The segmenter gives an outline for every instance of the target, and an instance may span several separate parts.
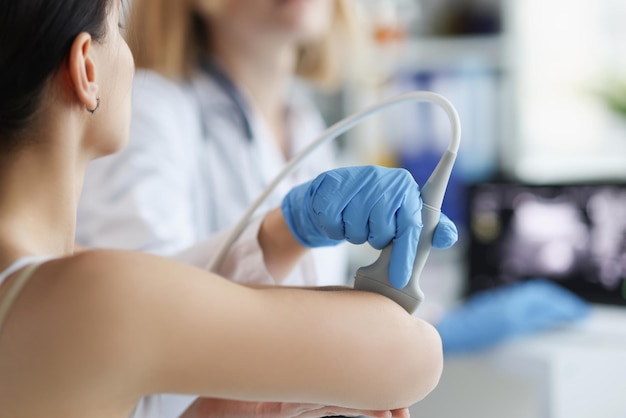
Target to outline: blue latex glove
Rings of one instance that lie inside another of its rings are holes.
[[[363,166],[336,169],[323,173],[312,181],[294,188],[285,196],[281,207],[283,215],[294,237],[305,247],[331,246],[346,240],[354,244],[368,243],[379,251],[393,241],[389,274],[391,284],[398,289],[404,288],[410,279],[422,223],[421,213],[422,203],[418,186],[409,172],[403,169],[374,166]],[[443,214],[433,236],[433,247],[441,249],[449,248],[458,240],[458,233],[455,224]]]
[[[542,279],[536,279],[482,292],[472,297],[462,306],[446,315],[436,327],[441,335],[445,354],[473,351],[490,346],[511,337],[549,329],[585,318],[590,312],[589,304],[567,290],[556,284]]]

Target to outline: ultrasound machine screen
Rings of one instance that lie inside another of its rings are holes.
[[[553,280],[589,301],[609,304],[626,305],[626,184],[595,184],[538,186],[508,183],[488,183],[472,186],[469,192],[468,213],[470,242],[468,254],[469,260],[469,293],[527,279],[539,277]]]

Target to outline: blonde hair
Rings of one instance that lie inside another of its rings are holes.
[[[190,77],[197,64],[197,58],[208,51],[207,40],[207,29],[203,19],[193,9],[190,1],[176,0],[133,0],[128,26],[127,40],[135,58],[135,63],[138,68],[150,69],[170,78],[177,79]],[[354,0],[335,0],[336,11],[331,28],[324,37],[315,43],[300,47],[295,74],[309,80],[322,87],[331,88],[353,74],[359,53],[366,48],[366,33],[355,4]],[[215,0],[216,7],[222,0]]]

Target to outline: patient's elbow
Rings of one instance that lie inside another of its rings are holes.
[[[387,342],[387,355],[385,360],[381,362],[379,371],[381,377],[378,388],[377,401],[382,403],[378,405],[372,405],[377,409],[395,409],[409,406],[425,398],[438,384],[443,369],[443,356],[441,339],[434,327],[422,320],[412,317],[406,317],[400,330],[395,328],[396,338]]]
[[[400,404],[410,405],[419,401],[426,397],[437,385],[440,379],[443,367],[443,356],[441,339],[438,333],[434,327],[422,320],[416,319],[414,325],[415,329],[409,337],[409,346],[414,347],[414,351],[409,349],[405,354],[406,358],[406,367],[402,367],[402,364],[398,364],[397,377],[399,381],[404,382],[406,400]]]

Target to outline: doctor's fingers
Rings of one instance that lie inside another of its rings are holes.
[[[444,213],[441,213],[439,222],[435,229],[432,242],[432,247],[439,249],[446,249],[452,247],[458,240],[458,230],[456,226],[453,221],[448,218]]]
[[[389,270],[389,278],[391,283],[396,289],[400,289],[404,288],[410,279],[413,270],[413,266],[420,236],[423,227],[421,210],[422,208],[422,202],[418,190],[410,190],[407,194],[403,203],[398,210],[396,214],[396,230],[391,251]]]
[[[377,188],[362,188],[355,194],[342,211],[342,221],[346,241],[355,244],[361,244],[367,241],[376,249],[381,249],[389,243],[395,234],[395,214],[404,198],[396,193]]]

